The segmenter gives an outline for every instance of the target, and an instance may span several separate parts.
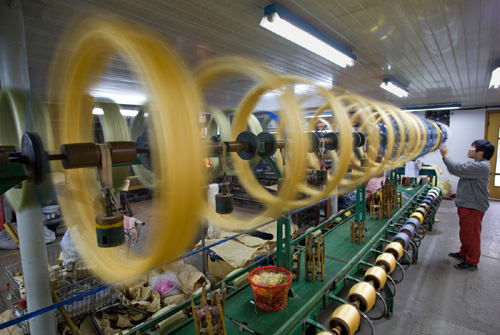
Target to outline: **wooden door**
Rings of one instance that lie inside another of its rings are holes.
[[[491,166],[491,174],[490,178],[489,187],[490,197],[493,198],[500,199],[500,155],[498,155],[498,151],[500,144],[500,111],[488,111],[487,116],[486,139],[493,143],[495,146],[495,152],[490,160]]]

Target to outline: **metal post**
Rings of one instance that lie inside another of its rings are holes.
[[[364,183],[362,183],[360,187],[361,197],[360,202],[361,200],[361,207],[362,215],[362,219],[366,226],[366,187]],[[366,231],[366,227],[365,225],[365,229]]]
[[[22,266],[28,306],[28,311],[32,312],[52,304],[51,291],[41,209],[33,193],[31,186],[27,185],[24,192],[31,192],[32,200],[17,212],[18,226]],[[13,87],[29,89],[30,87],[23,16],[21,0],[13,0],[11,1],[0,1],[0,80],[3,88]],[[49,335],[56,334],[56,327],[55,316],[51,311],[30,320],[30,329],[32,335]]]
[[[282,260],[283,258],[283,225],[281,219],[279,219],[276,226],[277,228],[277,247],[276,245],[277,250],[276,255],[276,266],[283,266]]]
[[[285,237],[285,268],[291,272],[292,270],[291,257],[292,259],[291,250],[291,221],[289,216],[287,217],[282,219],[281,222],[284,226],[285,227],[284,231]]]
[[[359,223],[361,218],[360,217],[361,211],[360,213],[361,207],[360,209],[361,192],[360,187],[359,185],[356,189],[356,193],[355,208],[355,219],[357,223]]]

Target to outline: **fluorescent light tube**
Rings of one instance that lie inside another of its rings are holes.
[[[391,80],[387,78],[381,83],[380,87],[397,96],[401,98],[403,97],[407,97],[408,95],[408,91],[404,88],[395,83]]]
[[[497,67],[496,69],[492,71],[492,74],[489,86],[490,89],[493,86],[495,89],[499,87],[500,85],[500,67]]]
[[[139,94],[135,93],[125,94],[118,94],[114,92],[99,90],[93,90],[89,93],[95,98],[93,99],[105,98],[109,99],[120,105],[126,105],[139,106],[144,104],[147,100],[146,96]]]
[[[447,104],[437,105],[421,106],[407,107],[403,107],[400,109],[406,112],[424,111],[428,111],[449,110],[453,110],[458,109],[462,106],[459,102],[455,104]]]
[[[120,112],[123,116],[128,117],[135,117],[140,112],[136,110],[126,109],[120,109]],[[104,113],[103,109],[99,108],[93,108],[92,114],[95,115],[104,115]]]
[[[355,55],[346,50],[339,50],[341,45],[336,45],[337,43],[328,37],[299,19],[299,18],[275,4],[268,6],[265,10],[265,14],[260,23],[261,26],[287,39],[332,62],[344,68],[347,66],[354,66]],[[331,43],[327,43],[330,39]]]
[[[124,116],[129,117],[133,117],[137,116],[139,112],[138,110],[126,109],[120,109],[120,113]]]

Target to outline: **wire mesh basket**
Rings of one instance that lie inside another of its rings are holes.
[[[92,291],[104,285],[82,261],[77,261],[64,266],[58,263],[60,248],[55,248],[48,252],[49,271],[51,286],[55,291],[58,297],[61,301],[69,299]],[[7,288],[9,291],[9,298],[15,309],[18,314],[22,314],[26,313],[26,295],[24,285],[21,262],[6,267],[5,269],[8,279]],[[111,287],[92,294],[87,295],[80,299],[64,305],[64,307],[72,319],[86,313],[91,313],[95,308],[112,303]],[[62,316],[56,309],[58,323],[63,320]]]
[[[291,282],[293,278],[292,274],[287,270],[283,268],[274,266],[264,266],[255,269],[249,273],[249,281],[252,287],[257,308],[265,312],[276,312],[284,309],[286,305]]]

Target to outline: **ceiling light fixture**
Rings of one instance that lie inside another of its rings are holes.
[[[306,23],[296,16],[283,8],[277,4],[272,4],[264,8],[265,14],[260,23],[261,26],[285,38],[334,63],[344,68],[347,66],[353,66],[357,56],[315,28]]]
[[[109,99],[118,104],[121,105],[140,106],[146,103],[147,99],[145,95],[138,93],[130,92],[126,92],[116,93],[111,91],[95,89],[89,92],[92,97],[97,100],[104,99]]]
[[[451,104],[447,104],[433,105],[421,106],[403,107],[400,109],[406,112],[425,111],[430,111],[435,110],[433,111],[442,110],[450,110],[459,109],[462,105],[459,103],[455,103]]]
[[[489,86],[490,89],[493,86],[495,89],[499,87],[500,85],[500,67],[497,67],[496,69],[492,71],[492,74]]]
[[[393,79],[389,78],[385,78],[381,84],[380,87],[397,96],[401,98],[403,97],[407,97],[409,93],[407,89],[404,85],[399,83]]]
[[[133,117],[137,116],[139,112],[138,110],[126,109],[120,109],[120,112],[123,116],[128,117]],[[103,109],[99,108],[93,108],[92,114],[95,115],[104,115],[104,113]]]

